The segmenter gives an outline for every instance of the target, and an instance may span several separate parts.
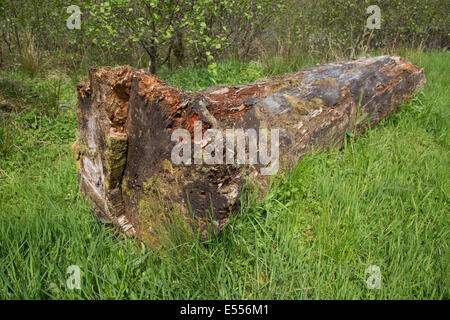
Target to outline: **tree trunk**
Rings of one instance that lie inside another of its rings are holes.
[[[90,68],[88,81],[78,87],[78,116],[79,136],[73,147],[84,194],[99,213],[129,235],[136,235],[150,242],[158,243],[158,235],[166,234],[173,225],[183,226],[184,230],[198,230],[202,236],[220,231],[240,203],[240,195],[249,182],[264,192],[271,174],[277,174],[294,165],[309,151],[341,146],[348,133],[355,134],[389,116],[418,89],[422,89],[425,82],[424,71],[397,57],[381,56],[319,65],[245,85],[219,86],[195,92],[179,90],[147,72],[126,67],[106,68]],[[243,149],[236,147],[230,133],[241,134],[248,133]],[[252,141],[252,132],[259,136]],[[189,160],[179,158],[190,154]]]

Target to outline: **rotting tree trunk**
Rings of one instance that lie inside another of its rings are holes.
[[[100,216],[112,222],[128,235],[135,235],[152,242],[156,235],[177,217],[186,225],[200,231],[204,236],[221,230],[239,203],[239,195],[250,179],[262,190],[267,186],[267,176],[260,175],[264,164],[195,164],[175,164],[171,157],[176,141],[172,141],[172,135],[176,129],[186,129],[192,139],[192,146],[206,147],[211,140],[194,138],[196,128],[203,134],[209,129],[218,129],[225,138],[227,129],[279,129],[279,168],[285,168],[294,165],[311,150],[323,150],[331,146],[340,147],[348,132],[359,132],[369,126],[373,126],[396,110],[400,103],[407,101],[417,89],[423,88],[425,77],[423,70],[397,57],[381,56],[319,65],[245,85],[219,86],[195,92],[179,90],[147,72],[126,67],[106,68],[90,68],[88,81],[78,87],[78,119],[79,135],[72,148],[78,167],[83,192]]]

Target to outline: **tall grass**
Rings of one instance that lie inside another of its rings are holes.
[[[3,156],[7,156],[11,149],[11,126],[9,122],[8,121],[8,117],[6,117],[0,116],[0,154]]]
[[[70,95],[73,95],[73,88],[75,83],[64,74],[53,73],[47,73],[45,78],[38,78],[30,77],[27,73],[20,71],[8,72],[4,71],[0,71],[0,101],[3,105],[3,109],[13,110],[16,112],[20,112],[24,110],[34,109],[36,111],[50,115],[54,115],[58,113],[60,104],[67,105]]]
[[[34,37],[30,33],[26,33],[26,41],[25,45],[20,53],[20,59],[19,59],[22,69],[29,77],[33,78],[39,76],[41,72],[43,66],[43,62],[41,58],[41,53],[39,49],[35,44]]]

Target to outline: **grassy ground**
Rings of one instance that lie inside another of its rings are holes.
[[[23,97],[21,103],[31,109],[0,106],[0,298],[67,299],[92,298],[185,299],[318,299],[409,299],[449,299],[449,193],[450,189],[449,136],[449,120],[450,54],[446,52],[423,53],[406,52],[407,58],[425,68],[428,81],[425,90],[401,108],[398,113],[343,148],[307,158],[290,174],[274,182],[274,186],[263,200],[250,202],[220,236],[205,243],[194,241],[174,248],[149,251],[140,243],[117,234],[112,228],[97,222],[79,194],[75,164],[68,149],[75,136],[75,93],[72,80],[57,76],[31,80],[18,72],[0,72],[0,91],[5,99],[17,101],[17,95]],[[271,66],[254,63],[225,62],[219,65],[217,76],[211,78],[206,69],[194,69],[162,74],[171,84],[195,90],[216,83],[234,83],[251,81],[271,73]],[[70,290],[66,287],[67,269],[71,264],[81,267],[81,290]],[[381,272],[381,290],[368,290],[366,268],[377,264]],[[68,107],[57,107],[56,101],[66,102]]]

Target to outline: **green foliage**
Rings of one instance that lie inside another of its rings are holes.
[[[116,0],[90,4],[86,7],[89,11],[94,23],[89,25],[89,32],[93,37],[93,42],[111,50],[120,50],[127,51],[131,50],[130,43],[137,43],[147,54],[150,61],[149,67],[153,73],[161,63],[170,63],[172,53],[182,64],[186,50],[191,54],[191,60],[197,63],[212,63],[215,55],[231,45],[238,46],[251,40],[246,32],[263,27],[260,17],[269,18],[268,8],[272,7],[273,1],[266,0],[257,5],[250,1],[242,0],[224,1],[200,0],[185,2],[175,0],[163,1],[155,0],[135,1]],[[230,24],[230,19],[235,20],[238,24]],[[214,64],[209,68],[214,71]]]
[[[67,8],[74,3],[69,1],[17,0],[4,0],[0,6],[0,64],[13,68],[18,62],[24,71],[35,76],[49,68],[64,69],[68,72],[78,73],[91,65],[104,65],[127,64],[139,67],[148,67],[154,73],[163,66],[171,68],[179,66],[198,65],[209,65],[213,78],[216,71],[214,63],[229,57],[246,60],[282,54],[280,59],[286,62],[291,57],[336,59],[360,55],[374,48],[394,48],[405,45],[416,47],[420,45],[430,48],[449,48],[449,22],[447,2],[438,0],[420,1],[385,0],[377,2],[381,10],[381,30],[367,30],[366,22],[369,15],[366,11],[368,6],[374,4],[368,0],[319,0],[315,1],[299,0],[261,0],[257,1],[241,0],[195,0],[191,1],[171,0],[144,0],[140,1],[122,0],[84,0],[77,3],[81,9],[81,29],[68,30],[66,26]]]
[[[384,47],[394,48],[404,45],[423,45],[434,46],[433,41],[444,47],[449,45],[448,34],[449,19],[447,13],[448,5],[445,1],[435,0],[426,1],[418,0],[405,1],[401,0],[391,0],[374,2],[369,0],[319,0],[315,1],[290,1],[286,6],[289,10],[298,12],[298,15],[292,17],[292,27],[288,27],[286,31],[280,30],[279,32],[288,38],[283,44],[293,43],[302,48],[304,52],[321,55],[334,59],[348,56],[352,57],[365,52],[369,49]],[[370,15],[366,11],[369,6],[374,4],[379,5],[381,16],[381,29],[368,30],[366,23]],[[283,27],[282,23],[276,23],[277,27]]]

